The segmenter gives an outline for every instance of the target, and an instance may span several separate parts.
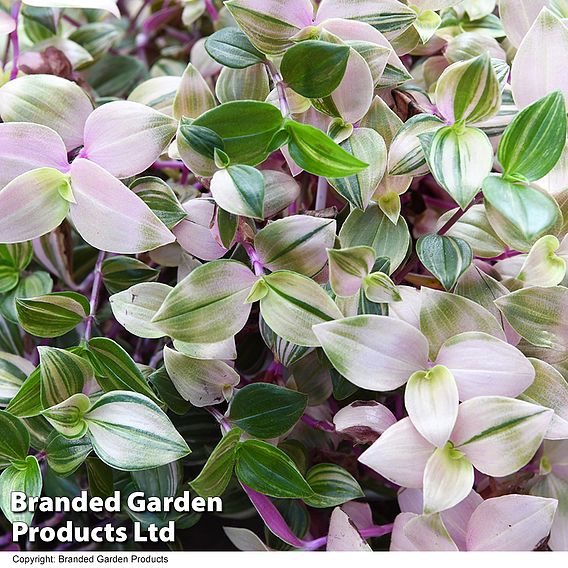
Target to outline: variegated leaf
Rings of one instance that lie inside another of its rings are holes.
[[[190,62],[182,76],[173,104],[173,117],[179,121],[182,117],[191,118],[196,118],[205,112],[215,107],[216,105],[214,96],[205,80],[196,68]]]

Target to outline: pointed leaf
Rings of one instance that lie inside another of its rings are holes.
[[[457,546],[453,541],[446,528],[440,514],[434,514],[432,515],[423,515],[417,516],[409,520],[404,527],[403,531],[406,538],[417,551],[425,551],[438,552],[442,551],[457,552]]]
[[[25,460],[29,450],[30,444],[30,438],[29,433],[24,424],[20,419],[6,411],[0,409],[0,424],[3,434],[0,444],[0,467],[3,467],[13,462],[17,462]]]
[[[332,289],[336,295],[346,297],[356,294],[360,289],[364,279],[372,269],[375,261],[375,254],[372,248],[364,246],[359,246],[346,249],[328,249],[328,254],[329,260],[330,282]]]
[[[414,372],[426,368],[428,360],[428,344],[426,339],[417,329],[406,323],[383,316],[366,315],[347,318],[315,326],[314,331],[328,358],[337,371],[351,382],[360,387],[375,391],[390,391],[402,386]]]
[[[264,216],[264,209],[265,187],[263,175],[260,171],[250,166],[234,165],[215,173],[211,182],[211,192],[218,205],[224,210],[234,214],[262,220]]]
[[[350,436],[358,443],[373,442],[389,427],[396,423],[396,419],[390,410],[383,405],[375,401],[356,401],[338,411],[333,418],[333,422],[337,432]]]
[[[207,38],[205,44],[205,48],[208,54],[219,63],[227,67],[235,69],[242,69],[264,62],[264,55],[254,47],[244,32],[237,28],[233,27],[226,27],[217,31]]]
[[[87,431],[87,424],[83,418],[84,414],[88,411],[91,405],[89,398],[85,395],[81,393],[77,393],[60,403],[45,409],[41,414],[57,432],[70,439],[75,439],[83,437]]]
[[[333,511],[331,516],[327,541],[326,551],[335,552],[372,552],[371,548],[363,538],[347,514],[341,508],[336,507]]]
[[[41,471],[37,460],[35,456],[28,456],[22,464],[17,467],[13,465],[4,470],[0,476],[0,508],[10,523],[23,522],[29,526],[35,513],[31,512],[13,513],[11,509],[11,496],[13,492],[24,492],[27,497],[34,497],[39,498],[42,488],[43,483]]]
[[[182,117],[192,118],[196,118],[216,106],[215,99],[206,81],[195,67],[190,62],[184,72],[173,103],[173,117],[179,121]]]

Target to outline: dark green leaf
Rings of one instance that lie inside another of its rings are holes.
[[[92,450],[92,447],[87,435],[78,439],[69,439],[60,434],[56,434],[50,440],[46,448],[48,464],[51,469],[59,476],[66,477],[75,472],[83,463]]]
[[[171,380],[164,366],[162,366],[154,371],[148,378],[149,383],[155,387],[161,398],[172,412],[179,415],[185,415],[193,406],[182,398]]]
[[[23,422],[15,416],[3,410],[0,410],[0,467],[4,467],[12,463],[24,460],[27,456],[30,444],[30,436]]]
[[[336,44],[315,40],[306,40],[293,46],[287,50],[282,60],[281,67],[282,75],[288,86],[298,93],[308,98],[322,98],[331,94],[339,85],[345,73],[350,52],[350,48],[346,45]]]
[[[89,493],[91,497],[97,497],[106,498],[112,495],[113,491],[113,472],[112,468],[97,458],[91,457],[86,460],[86,464]]]
[[[265,61],[264,55],[254,47],[245,34],[237,28],[233,27],[226,27],[216,32],[207,38],[205,44],[205,48],[209,55],[219,63],[228,67],[238,69],[242,69]]]
[[[147,71],[143,62],[135,57],[119,55],[106,55],[90,68],[87,79],[89,83],[97,93],[99,97],[125,97],[146,77]]]
[[[240,482],[258,492],[272,497],[283,498],[305,498],[313,495],[313,491],[292,460],[281,450],[265,442],[254,440],[248,440],[239,444],[237,449],[236,474]]]
[[[420,238],[417,243],[416,248],[419,257],[422,263],[442,284],[447,291],[451,290],[455,285],[460,277],[467,269],[471,264],[473,257],[472,249],[467,242],[462,239],[435,234],[431,234]]]
[[[312,507],[321,508],[334,507],[344,503],[364,496],[363,492],[359,484],[350,473],[341,467],[334,464],[329,464],[323,463],[313,467],[306,473],[306,479],[316,494],[305,499],[305,502]]]
[[[217,215],[217,223],[220,237],[222,243],[225,248],[230,248],[234,240],[238,227],[239,217],[220,208],[218,208]]]
[[[266,383],[257,383],[248,385],[238,391],[231,402],[230,411],[230,419],[249,434],[256,437],[266,439],[276,438],[290,430],[300,418],[304,412],[309,398],[303,393]]]

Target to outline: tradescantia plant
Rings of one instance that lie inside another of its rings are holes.
[[[57,526],[65,518],[12,512],[7,496],[14,490],[33,496],[74,496],[86,487],[92,497],[139,491],[160,497],[192,496],[223,498],[224,514],[205,526],[198,513],[144,513],[143,523],[191,530],[190,541],[214,550],[226,536],[238,550],[423,551],[568,550],[568,207],[567,80],[561,64],[568,59],[568,6],[557,0],[286,0],[0,0],[0,33],[4,57],[0,74],[0,519],[2,548],[11,546],[10,522]],[[142,517],[125,506],[112,521],[128,527]],[[175,546],[189,547],[181,532]]]

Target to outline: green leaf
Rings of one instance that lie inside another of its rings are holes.
[[[317,324],[341,318],[342,314],[333,301],[319,285],[309,278],[290,271],[278,271],[262,278],[268,289],[267,293],[260,301],[260,307],[262,316],[268,325],[276,334],[293,343],[304,346],[318,346],[319,342],[313,332],[312,327]]]
[[[65,477],[69,476],[75,472],[84,462],[92,450],[92,446],[88,436],[77,439],[69,439],[60,434],[56,434],[49,442],[46,449],[48,465],[58,476]]]
[[[190,484],[191,488],[200,496],[205,498],[210,497],[221,496],[227,487],[231,479],[236,456],[237,446],[241,436],[241,430],[238,428],[234,428],[225,435],[211,453],[206,463],[198,476]]]
[[[526,250],[561,220],[560,210],[554,199],[546,193],[533,187],[513,182],[499,176],[491,176],[486,178],[483,184],[483,194],[487,203],[486,208],[492,227],[505,242],[509,241],[507,234],[509,231],[506,225],[502,226],[492,213],[492,208],[514,227],[520,238],[526,242],[522,250]]]
[[[182,458],[190,452],[189,447],[163,411],[147,397],[140,394],[124,391],[115,391],[105,394],[99,398],[84,417],[88,425],[89,435],[94,449],[100,459],[115,469],[126,471],[142,470],[160,466]]]
[[[30,417],[37,416],[43,410],[43,406],[41,402],[41,391],[40,368],[39,365],[28,377],[21,386],[17,393],[10,402],[6,410],[15,416],[24,417]]]
[[[12,492],[23,492],[29,497],[40,497],[43,482],[41,472],[38,462],[35,456],[28,456],[25,461],[17,466],[13,465],[7,468],[0,476],[0,508],[10,523],[23,522],[30,525],[34,514],[33,512],[13,513],[11,509],[11,496]]]
[[[9,293],[0,298],[0,312],[5,318],[14,323],[18,323],[18,316],[16,302],[20,299],[26,299],[48,294],[51,292],[53,285],[53,280],[47,272],[39,271],[27,275],[21,278],[16,288],[12,289]]]
[[[47,408],[63,402],[73,395],[81,392],[85,384],[94,378],[94,373],[90,364],[83,358],[71,352],[56,348],[44,346],[39,346],[41,387],[41,395],[42,405]]]
[[[352,296],[358,292],[362,286],[363,280],[370,272],[375,262],[375,255],[374,251],[371,247],[363,246],[358,246],[345,249],[328,249],[329,262],[330,284],[333,291],[337,296],[344,297]]]
[[[290,430],[301,417],[307,407],[308,397],[304,394],[296,391],[265,383],[249,384],[238,391],[231,402],[229,416],[234,423],[252,436],[264,439],[272,439],[284,434]]]
[[[192,343],[216,343],[230,338],[244,327],[250,312],[250,306],[243,304],[256,280],[255,276],[244,264],[234,261],[223,260],[207,263],[194,270],[171,291],[152,321],[164,333],[177,340]]]
[[[237,448],[237,458],[235,472],[240,482],[258,492],[272,497],[293,499],[309,497],[313,495],[313,491],[292,460],[281,450],[265,442],[254,440],[248,440],[239,444]]]
[[[102,267],[103,281],[109,293],[114,294],[125,290],[136,284],[155,281],[161,272],[157,269],[153,269],[144,263],[134,258],[123,256],[114,256],[104,261]]]
[[[150,176],[137,179],[130,184],[130,189],[136,193],[148,206],[161,221],[170,229],[171,229],[188,215],[181,205],[177,197],[169,185],[159,178]]]
[[[150,387],[134,361],[123,348],[114,341],[107,338],[100,337],[89,340],[87,355],[94,368],[100,385],[106,392],[116,390],[126,390],[144,394],[152,399],[157,400],[155,394]]]
[[[291,135],[288,147],[292,158],[299,167],[315,175],[331,178],[340,178],[356,174],[366,169],[370,165],[360,160],[345,150],[319,129],[307,124],[302,124],[288,119],[285,124],[285,130]]]
[[[124,98],[145,78],[147,73],[145,64],[140,60],[134,57],[123,55],[106,55],[93,66],[89,69],[87,79],[89,83],[100,97],[111,97]]]
[[[163,498],[176,496],[183,481],[183,466],[181,462],[177,461],[159,467],[141,471],[135,471],[131,472],[132,477],[139,488],[148,496]]]
[[[282,363],[285,367],[289,367],[301,359],[309,353],[311,348],[294,344],[277,335],[266,323],[261,317],[260,320],[260,332],[265,343],[273,353],[276,360]]]
[[[358,482],[354,479],[352,475],[343,468],[334,464],[324,463],[316,465],[309,470],[306,475],[306,480],[313,490],[315,495],[304,499],[307,505],[318,508],[325,508],[338,506],[344,503],[364,496],[363,492]]]
[[[267,149],[272,138],[282,126],[283,120],[281,113],[275,106],[269,103],[254,101],[235,101],[226,103],[208,111],[193,121],[190,128],[203,127],[210,129],[223,141],[223,150],[229,156],[231,163],[255,166],[265,160],[269,153]],[[192,141],[186,140],[190,145]]]
[[[460,277],[467,269],[471,264],[473,260],[473,254],[471,248],[467,242],[461,239],[435,234],[431,234],[420,238],[417,243],[416,248],[419,257],[422,263],[442,284],[447,291],[452,290]]]
[[[238,227],[239,221],[239,217],[221,208],[219,208],[217,212],[217,222],[219,234],[222,243],[225,248],[229,249],[234,241]]]
[[[237,215],[262,220],[264,216],[265,183],[262,173],[254,167],[242,165],[233,165],[215,173],[211,182],[211,192],[218,205],[224,210]]]
[[[87,430],[87,424],[83,418],[85,413],[88,411],[91,405],[88,397],[81,393],[71,395],[68,399],[45,410],[41,413],[52,426],[60,433],[66,437],[71,439],[83,437]]]
[[[34,369],[34,365],[30,362],[20,356],[0,351],[0,405],[6,406],[17,393],[19,389],[28,376]]]
[[[353,210],[348,216],[339,233],[340,240],[343,248],[349,248],[357,246],[368,246],[374,249],[377,258],[383,257],[390,260],[390,275],[402,264],[407,255],[411,241],[409,231],[404,219],[400,216],[396,224],[393,224],[377,205],[371,204],[365,211],[359,210]]]
[[[217,62],[227,67],[235,69],[243,69],[265,61],[264,55],[254,47],[247,37],[240,29],[233,27],[226,27],[214,33],[208,37],[205,43],[205,48],[208,54]]]
[[[3,434],[0,438],[0,468],[8,464],[25,460],[29,450],[30,442],[30,436],[24,424],[20,419],[6,411],[0,409],[0,430]]]
[[[557,163],[565,146],[567,129],[566,112],[564,97],[560,91],[556,91],[532,104],[519,113],[507,128],[499,145],[498,158],[504,170],[504,176],[521,181],[536,181],[548,174]]]
[[[10,291],[18,284],[20,277],[20,273],[27,268],[33,257],[33,250],[31,241],[12,244],[0,244],[0,293],[4,293]]]
[[[94,457],[92,457],[86,460],[87,478],[90,496],[105,498],[112,496],[113,492],[113,470],[106,464]]]
[[[307,40],[294,45],[286,51],[281,63],[281,73],[288,86],[304,97],[317,99],[330,95],[339,85],[345,73],[350,52],[349,46],[314,40]]]
[[[59,292],[26,299],[16,299],[16,308],[19,321],[24,330],[33,335],[47,338],[58,337],[67,333],[73,329],[87,317],[90,311],[88,299],[80,294],[73,292]]]

